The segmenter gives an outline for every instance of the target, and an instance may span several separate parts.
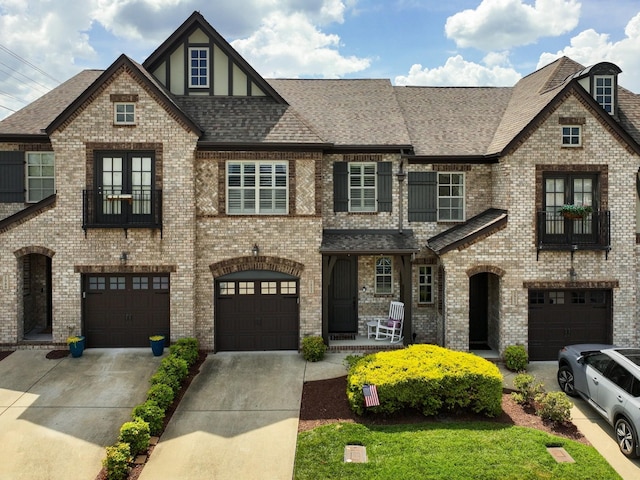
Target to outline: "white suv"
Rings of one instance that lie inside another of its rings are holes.
[[[557,377],[558,383],[562,391],[571,396],[580,396],[586,401],[614,427],[616,439],[620,449],[625,456],[633,458],[640,456],[640,447],[638,443],[638,433],[640,429],[640,349],[632,348],[621,348],[611,345],[589,344],[565,346],[559,353],[559,366]]]

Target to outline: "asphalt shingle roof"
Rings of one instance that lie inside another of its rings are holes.
[[[506,210],[495,209],[491,208],[461,224],[456,225],[449,229],[427,240],[427,246],[432,250],[438,254],[442,254],[455,248],[463,248],[471,243],[476,239],[485,237],[495,232],[500,229],[506,224],[508,215]]]
[[[398,230],[324,230],[322,242],[320,249],[321,253],[383,254],[405,254],[418,252],[420,248],[412,230],[403,230],[401,234]]]
[[[280,94],[324,139],[337,145],[410,145],[410,139],[402,113],[389,80],[369,79],[320,80],[310,79],[299,80],[295,79],[273,80],[269,78],[269,82]]]
[[[179,96],[174,99],[183,111],[205,132],[199,141],[204,142],[235,143],[288,143],[315,144],[326,143],[300,116],[292,107],[279,103],[268,97],[221,97]]]

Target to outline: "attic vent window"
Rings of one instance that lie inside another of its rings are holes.
[[[135,125],[135,103],[114,103],[114,123],[117,125]]]
[[[192,88],[209,88],[209,48],[191,47],[189,50],[190,71],[189,69],[189,86]]]

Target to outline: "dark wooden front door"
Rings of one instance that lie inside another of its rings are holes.
[[[215,342],[217,351],[256,351],[279,350],[297,350],[299,346],[299,305],[298,283],[297,279],[269,278],[257,273],[255,279],[228,279],[216,282],[216,301]]]
[[[470,349],[485,347],[488,343],[488,312],[489,304],[488,273],[481,273],[471,276],[469,283],[469,343]]]
[[[587,343],[612,343],[611,290],[529,290],[529,360],[557,360],[558,352],[564,345]]]
[[[85,275],[83,279],[84,326],[83,333],[86,337],[86,347],[140,347],[149,346],[149,336],[158,334],[165,335],[169,340],[170,330],[170,295],[168,274],[95,274]]]
[[[329,287],[329,333],[353,333],[357,332],[357,257],[353,256],[348,256],[337,259],[331,275],[331,279]]]

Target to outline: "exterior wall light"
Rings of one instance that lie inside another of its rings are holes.
[[[252,253],[254,257],[257,257],[259,254],[259,248],[257,244],[254,244],[253,248],[252,249]]]

